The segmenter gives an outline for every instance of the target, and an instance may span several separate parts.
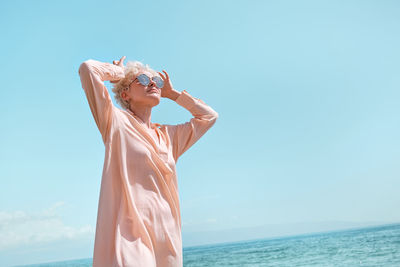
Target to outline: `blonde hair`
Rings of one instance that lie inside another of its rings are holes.
[[[112,91],[114,92],[114,96],[117,102],[122,108],[126,109],[130,109],[130,103],[122,98],[121,94],[128,89],[129,84],[133,81],[137,74],[141,71],[147,71],[155,75],[159,76],[159,74],[154,70],[150,68],[150,66],[139,61],[128,61],[125,67],[124,68],[125,77],[113,85]]]

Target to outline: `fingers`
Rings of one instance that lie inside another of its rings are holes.
[[[162,77],[163,81],[164,80],[166,79],[164,75],[160,72],[157,73]]]
[[[168,73],[164,70],[163,71],[166,75],[167,79],[169,79],[169,77]]]
[[[126,56],[124,56],[120,59],[120,63],[123,63],[124,59],[125,61]]]
[[[117,61],[118,60],[114,60],[113,63],[113,64],[121,66],[123,66],[123,61],[125,60],[126,56],[122,56],[124,57],[121,57],[121,59]]]
[[[164,70],[162,71],[166,74],[165,75],[160,72],[158,72],[163,79],[165,80],[169,80],[169,76],[167,72]]]

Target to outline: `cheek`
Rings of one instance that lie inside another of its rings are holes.
[[[141,87],[133,87],[135,88],[131,88],[131,90],[129,92],[129,97],[135,99],[143,99],[141,98],[145,97],[145,89]]]

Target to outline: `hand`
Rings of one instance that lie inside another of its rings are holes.
[[[123,68],[124,67],[123,63],[126,57],[127,56],[123,56],[120,60],[116,61],[115,59],[113,62],[113,64],[119,66]],[[109,81],[112,83],[116,83],[120,80],[115,80],[113,81]]]
[[[177,91],[175,90],[174,90],[173,86],[170,80],[168,73],[164,70],[162,71],[166,74],[165,75],[160,72],[158,72],[159,74],[163,80],[164,81],[164,85],[162,89],[161,90],[161,97],[165,97],[169,98]]]

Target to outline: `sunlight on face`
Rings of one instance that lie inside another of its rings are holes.
[[[128,90],[124,92],[124,99],[129,99],[131,105],[136,105],[149,106],[153,107],[159,104],[161,96],[161,89],[156,87],[155,81],[150,80],[150,83],[146,86],[142,85],[136,78],[137,77],[142,74],[146,74],[146,75],[151,78],[155,75],[148,71],[144,70],[138,73],[135,77],[135,81],[131,84]]]

